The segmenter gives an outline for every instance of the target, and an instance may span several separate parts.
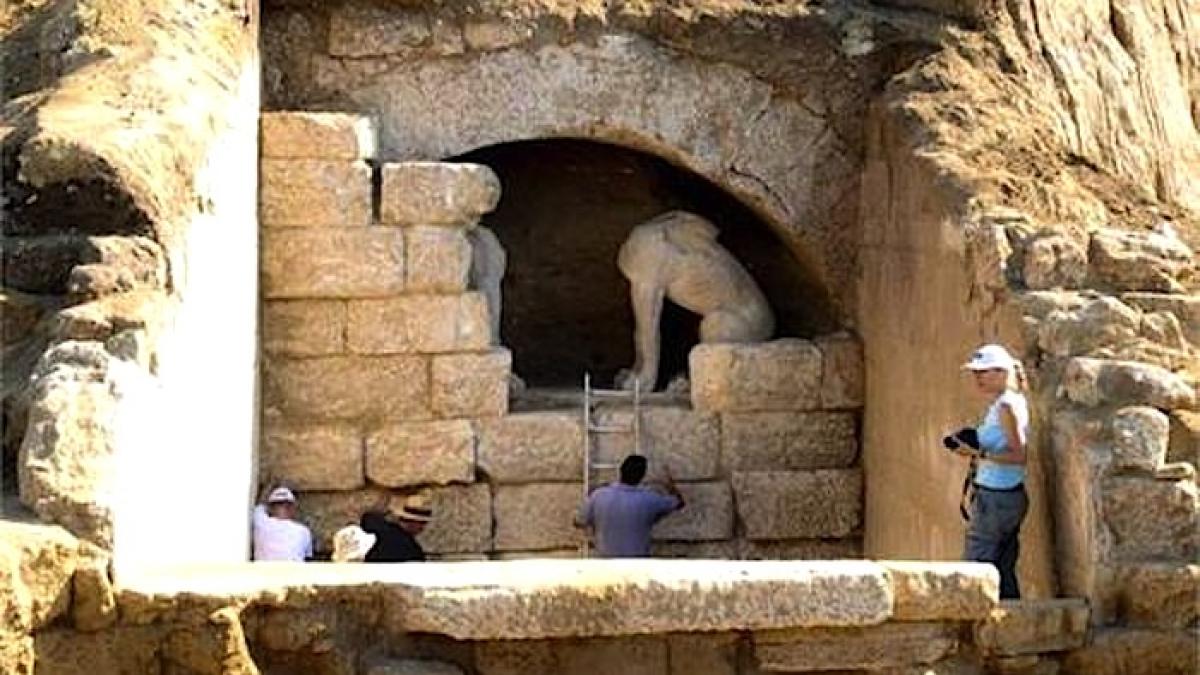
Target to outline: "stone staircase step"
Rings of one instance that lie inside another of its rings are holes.
[[[985,654],[1000,656],[1013,656],[1073,650],[1083,645],[1087,634],[1090,610],[1085,600],[1078,598],[1064,599],[1003,601],[988,617],[975,625],[975,642]]]

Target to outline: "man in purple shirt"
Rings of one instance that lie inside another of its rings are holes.
[[[597,553],[601,557],[650,557],[651,529],[658,520],[684,506],[684,499],[667,472],[662,485],[667,495],[639,486],[647,472],[648,460],[642,455],[629,455],[620,465],[620,481],[597,489],[588,496],[576,518],[576,527],[593,528]]]

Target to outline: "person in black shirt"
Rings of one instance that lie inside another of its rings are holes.
[[[401,562],[426,561],[425,553],[416,538],[432,518],[432,511],[429,507],[410,498],[393,521],[387,512],[381,509],[374,509],[363,514],[360,520],[360,528],[369,533],[375,535],[376,541],[365,558],[365,562]]]

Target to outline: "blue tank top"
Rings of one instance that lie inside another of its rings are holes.
[[[996,399],[988,409],[981,424],[977,428],[980,447],[985,456],[979,462],[975,479],[976,484],[983,487],[995,489],[1007,489],[1016,487],[1024,482],[1026,473],[1025,464],[996,463],[986,459],[986,455],[1006,453],[1009,449],[1007,439],[1000,420],[1000,410],[1003,405],[1008,405],[1016,418],[1018,433],[1023,444],[1027,444],[1030,419],[1026,398],[1018,392],[1008,390]]]

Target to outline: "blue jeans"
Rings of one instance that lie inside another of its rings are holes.
[[[1020,598],[1020,592],[1016,572],[1016,567],[1019,555],[1019,530],[1028,508],[1028,499],[1023,487],[1009,491],[991,490],[977,486],[971,501],[970,516],[966,535],[964,560],[991,563],[998,569],[1000,577],[1000,595],[1001,599]]]

